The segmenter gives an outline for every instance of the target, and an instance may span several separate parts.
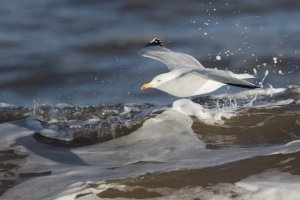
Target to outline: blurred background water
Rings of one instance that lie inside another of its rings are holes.
[[[206,67],[228,69],[238,73],[248,72],[253,74],[253,67],[258,73],[257,82],[261,80],[267,70],[271,71],[264,86],[285,87],[292,85],[299,85],[299,68],[300,2],[291,0],[268,0],[264,1],[256,0],[249,1],[245,0],[228,1],[222,0],[209,1],[205,0],[174,1],[160,0],[162,1],[138,0],[123,1],[71,0],[25,0],[21,1],[13,0],[1,0],[0,8],[0,101],[16,105],[49,104],[63,103],[82,105],[91,105],[125,103],[169,103],[175,98],[156,90],[140,91],[140,85],[151,80],[154,75],[168,70],[161,63],[144,58],[137,55],[138,50],[152,38],[157,37],[164,41],[167,47],[173,50],[184,52],[192,55],[201,61]],[[221,60],[216,59],[217,55],[221,56]]]

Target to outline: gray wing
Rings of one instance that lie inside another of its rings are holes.
[[[193,69],[188,73],[193,73],[206,78],[219,82],[229,85],[244,88],[250,88],[248,89],[261,88],[249,82],[242,79],[245,74],[239,75],[240,74],[235,74],[229,71],[212,69],[205,68],[203,69]]]
[[[200,62],[198,61],[193,57],[187,54],[172,51],[164,47],[163,43],[158,39],[154,38],[154,39],[143,47],[139,52],[140,55],[157,60],[163,63],[167,66],[169,70],[177,69],[179,68],[188,66],[196,68],[204,68]]]

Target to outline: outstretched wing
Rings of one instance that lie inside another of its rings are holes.
[[[167,66],[169,70],[177,69],[179,68],[188,66],[196,68],[204,68],[200,62],[195,59],[195,58],[187,54],[172,51],[166,48],[160,40],[156,38],[154,38],[154,39],[144,46],[139,52],[140,55],[157,60],[163,63]]]
[[[257,86],[247,81],[246,81],[242,79],[249,78],[254,78],[254,77],[250,75],[244,74],[238,75],[240,74],[235,74],[229,71],[212,69],[204,68],[206,69],[193,69],[188,73],[193,73],[202,77],[209,79],[229,85],[244,88],[250,88],[248,89],[261,88]]]

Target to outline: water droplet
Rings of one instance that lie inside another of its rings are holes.
[[[221,56],[219,55],[217,55],[216,58],[216,60],[221,60]]]

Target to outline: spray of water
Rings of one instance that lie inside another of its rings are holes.
[[[265,74],[261,82],[259,82],[260,87],[263,87],[263,83],[266,77],[268,76],[269,72],[267,69],[265,72]]]

